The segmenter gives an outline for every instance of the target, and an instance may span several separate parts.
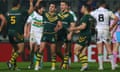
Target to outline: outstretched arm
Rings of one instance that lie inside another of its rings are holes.
[[[6,23],[6,20],[4,16],[2,15],[4,14],[0,14],[1,25],[0,26],[0,32],[1,32],[3,27]]]

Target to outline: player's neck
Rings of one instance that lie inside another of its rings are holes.
[[[61,12],[65,12],[63,13],[68,12],[70,12],[68,11],[70,10],[66,9]]]
[[[56,13],[54,11],[50,11],[48,12],[50,15],[54,15]]]
[[[90,12],[86,11],[85,10],[84,15],[88,15],[89,13]]]

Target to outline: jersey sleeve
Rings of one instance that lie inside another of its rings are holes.
[[[77,18],[74,12],[73,11],[69,11],[70,14],[72,15],[75,22],[77,21]]]
[[[95,11],[91,11],[93,12],[89,12],[91,13],[89,14],[95,18],[94,14],[95,16]]]
[[[69,19],[70,23],[75,22],[73,17],[70,13],[70,18]]]
[[[32,23],[32,16],[29,16],[26,22],[27,24]]]

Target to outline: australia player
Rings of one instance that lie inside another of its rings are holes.
[[[83,71],[87,69],[88,67],[88,58],[86,54],[87,47],[89,46],[91,39],[91,28],[93,27],[91,27],[94,23],[95,25],[95,19],[89,14],[90,10],[90,6],[86,4],[84,4],[81,9],[81,13],[83,13],[83,17],[81,18],[79,22],[79,26],[70,28],[69,30],[72,31],[79,33],[79,37],[76,43],[75,44],[74,52],[78,57],[78,58],[82,64],[81,71]]]
[[[27,10],[22,10],[20,7],[20,1],[18,0],[13,0],[12,5],[12,9],[9,10],[7,14],[8,29],[9,42],[11,43],[13,49],[12,50],[12,54],[10,59],[7,63],[9,69],[14,70],[18,70],[17,66],[16,65],[16,61],[17,57],[21,54],[24,49],[24,35],[23,37],[24,29],[24,24],[25,14],[29,14],[32,13],[33,9],[32,0],[30,0],[30,5],[29,10],[25,11]]]
[[[63,57],[63,62],[62,69],[65,68],[69,69],[68,68],[68,62],[70,55],[69,57],[71,50],[71,44],[72,32],[70,32],[69,33],[68,28],[76,26],[75,25],[75,23],[72,15],[70,14],[69,9],[69,3],[66,1],[61,1],[60,4],[60,10],[61,10],[58,14],[58,15],[61,19],[63,26],[63,27],[60,31],[59,30],[57,34],[58,38],[59,39],[57,39],[59,44],[62,44],[60,46],[56,46],[60,48],[61,48],[63,42],[64,43],[66,44],[64,57],[61,56],[62,59]]]
[[[55,53],[56,49],[55,51],[56,45],[56,32],[60,29],[62,28],[62,24],[61,21],[56,12],[56,4],[53,2],[49,4],[49,8],[48,12],[44,12],[42,15],[44,19],[43,24],[44,22],[44,26],[43,35],[41,41],[40,47],[39,51],[36,56],[37,57],[35,65],[35,70],[39,70],[39,67],[40,61],[42,57],[42,53],[44,49],[45,48],[47,43],[50,43],[51,53],[52,57],[51,58],[52,65],[51,63],[52,67],[51,65],[51,70],[55,70],[55,65],[56,67],[55,63],[56,65],[56,51]]]

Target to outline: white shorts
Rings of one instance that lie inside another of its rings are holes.
[[[30,40],[29,38],[30,42],[35,43],[38,45],[40,45],[42,36],[43,34],[42,33],[34,32],[35,33],[30,33]]]
[[[110,43],[111,42],[111,38],[110,31],[108,30],[98,30],[97,33],[97,43],[103,43],[101,42],[107,43],[105,42],[109,43],[108,42]]]

